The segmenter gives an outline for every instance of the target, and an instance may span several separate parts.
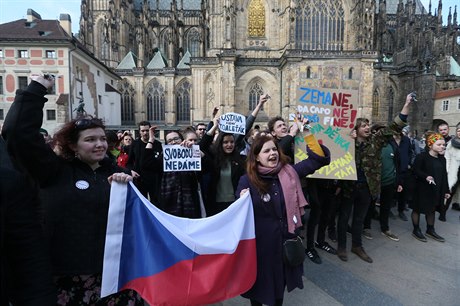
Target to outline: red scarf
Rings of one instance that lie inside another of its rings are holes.
[[[286,209],[288,229],[289,233],[294,233],[295,229],[302,226],[301,217],[304,213],[304,206],[308,205],[308,204],[303,194],[298,174],[292,166],[288,164],[283,165],[279,162],[276,168],[271,168],[258,165],[258,172],[262,175],[273,175],[277,174],[283,191]]]

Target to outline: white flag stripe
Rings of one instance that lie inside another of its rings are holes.
[[[251,239],[255,239],[254,226],[254,220],[252,207],[252,203],[249,192],[233,203],[227,209],[220,213],[210,217],[199,219],[191,219],[174,216],[164,212],[153,205],[134,187],[134,189],[149,211],[174,235],[188,247],[199,254],[221,254],[225,253],[230,254],[234,252],[240,240]]]
[[[118,281],[122,239],[123,233],[127,191],[127,184],[123,184],[112,181],[112,185],[110,197],[108,219],[106,236],[102,282],[101,291],[101,298],[117,292]]]

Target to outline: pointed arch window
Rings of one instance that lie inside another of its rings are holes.
[[[295,11],[296,19],[295,32],[296,44],[296,48],[304,50],[343,50],[344,32],[344,10],[342,5],[342,1],[332,0],[297,0],[297,6]]]
[[[186,80],[181,83],[176,91],[176,106],[177,122],[184,123],[189,123],[190,121],[190,94],[191,86],[190,81]]]
[[[188,32],[186,42],[186,48],[190,53],[192,57],[196,57],[200,56],[200,44],[201,38],[200,34],[196,28],[193,28]]]
[[[264,91],[262,86],[257,82],[256,82],[250,87],[249,94],[249,110],[254,110],[259,100],[260,96],[264,94]]]
[[[348,79],[351,79],[349,80],[353,79],[353,68],[349,68],[348,73]]]
[[[165,95],[163,86],[159,82],[155,78],[147,89],[147,120],[155,122],[163,122],[165,119]]]
[[[311,78],[311,67],[307,67],[306,78],[309,79]]]
[[[376,89],[373,94],[372,105],[372,117],[374,120],[378,118],[379,115],[380,101],[379,93],[378,93],[377,89]]]
[[[135,124],[134,115],[134,99],[135,91],[133,86],[126,81],[124,81],[119,89],[121,93],[121,117],[122,125],[133,125]]]
[[[248,37],[265,37],[265,9],[264,4],[262,0],[252,0],[249,5],[248,12]]]

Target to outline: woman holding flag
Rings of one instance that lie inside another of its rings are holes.
[[[128,290],[100,299],[100,291],[102,276],[102,267],[108,212],[111,180],[126,182],[133,178],[126,174],[107,157],[108,147],[104,123],[99,119],[90,117],[78,118],[64,124],[55,136],[59,150],[59,156],[47,145],[39,131],[43,120],[43,108],[47,100],[44,96],[54,84],[54,76],[32,75],[31,82],[26,90],[18,92],[5,120],[3,131],[9,152],[13,156],[18,166],[34,180],[39,191],[41,205],[40,210],[51,260],[58,305],[131,305],[145,305],[136,291]]]
[[[301,218],[307,203],[303,195],[299,178],[313,173],[318,169],[330,163],[330,154],[327,148],[319,144],[312,134],[306,129],[307,151],[309,158],[291,166],[276,141],[270,136],[257,136],[248,155],[247,164],[247,174],[241,178],[237,189],[237,196],[249,191],[252,199],[255,219],[255,230],[257,257],[257,278],[252,288],[242,296],[251,299],[251,305],[282,305],[285,287],[289,292],[296,288],[303,288],[302,278],[303,270],[303,264],[292,267],[283,261],[283,243],[287,240],[296,237],[302,225]]]

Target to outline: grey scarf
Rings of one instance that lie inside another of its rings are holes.
[[[456,136],[454,137],[450,140],[450,141],[453,147],[457,149],[460,149],[460,138]]]

